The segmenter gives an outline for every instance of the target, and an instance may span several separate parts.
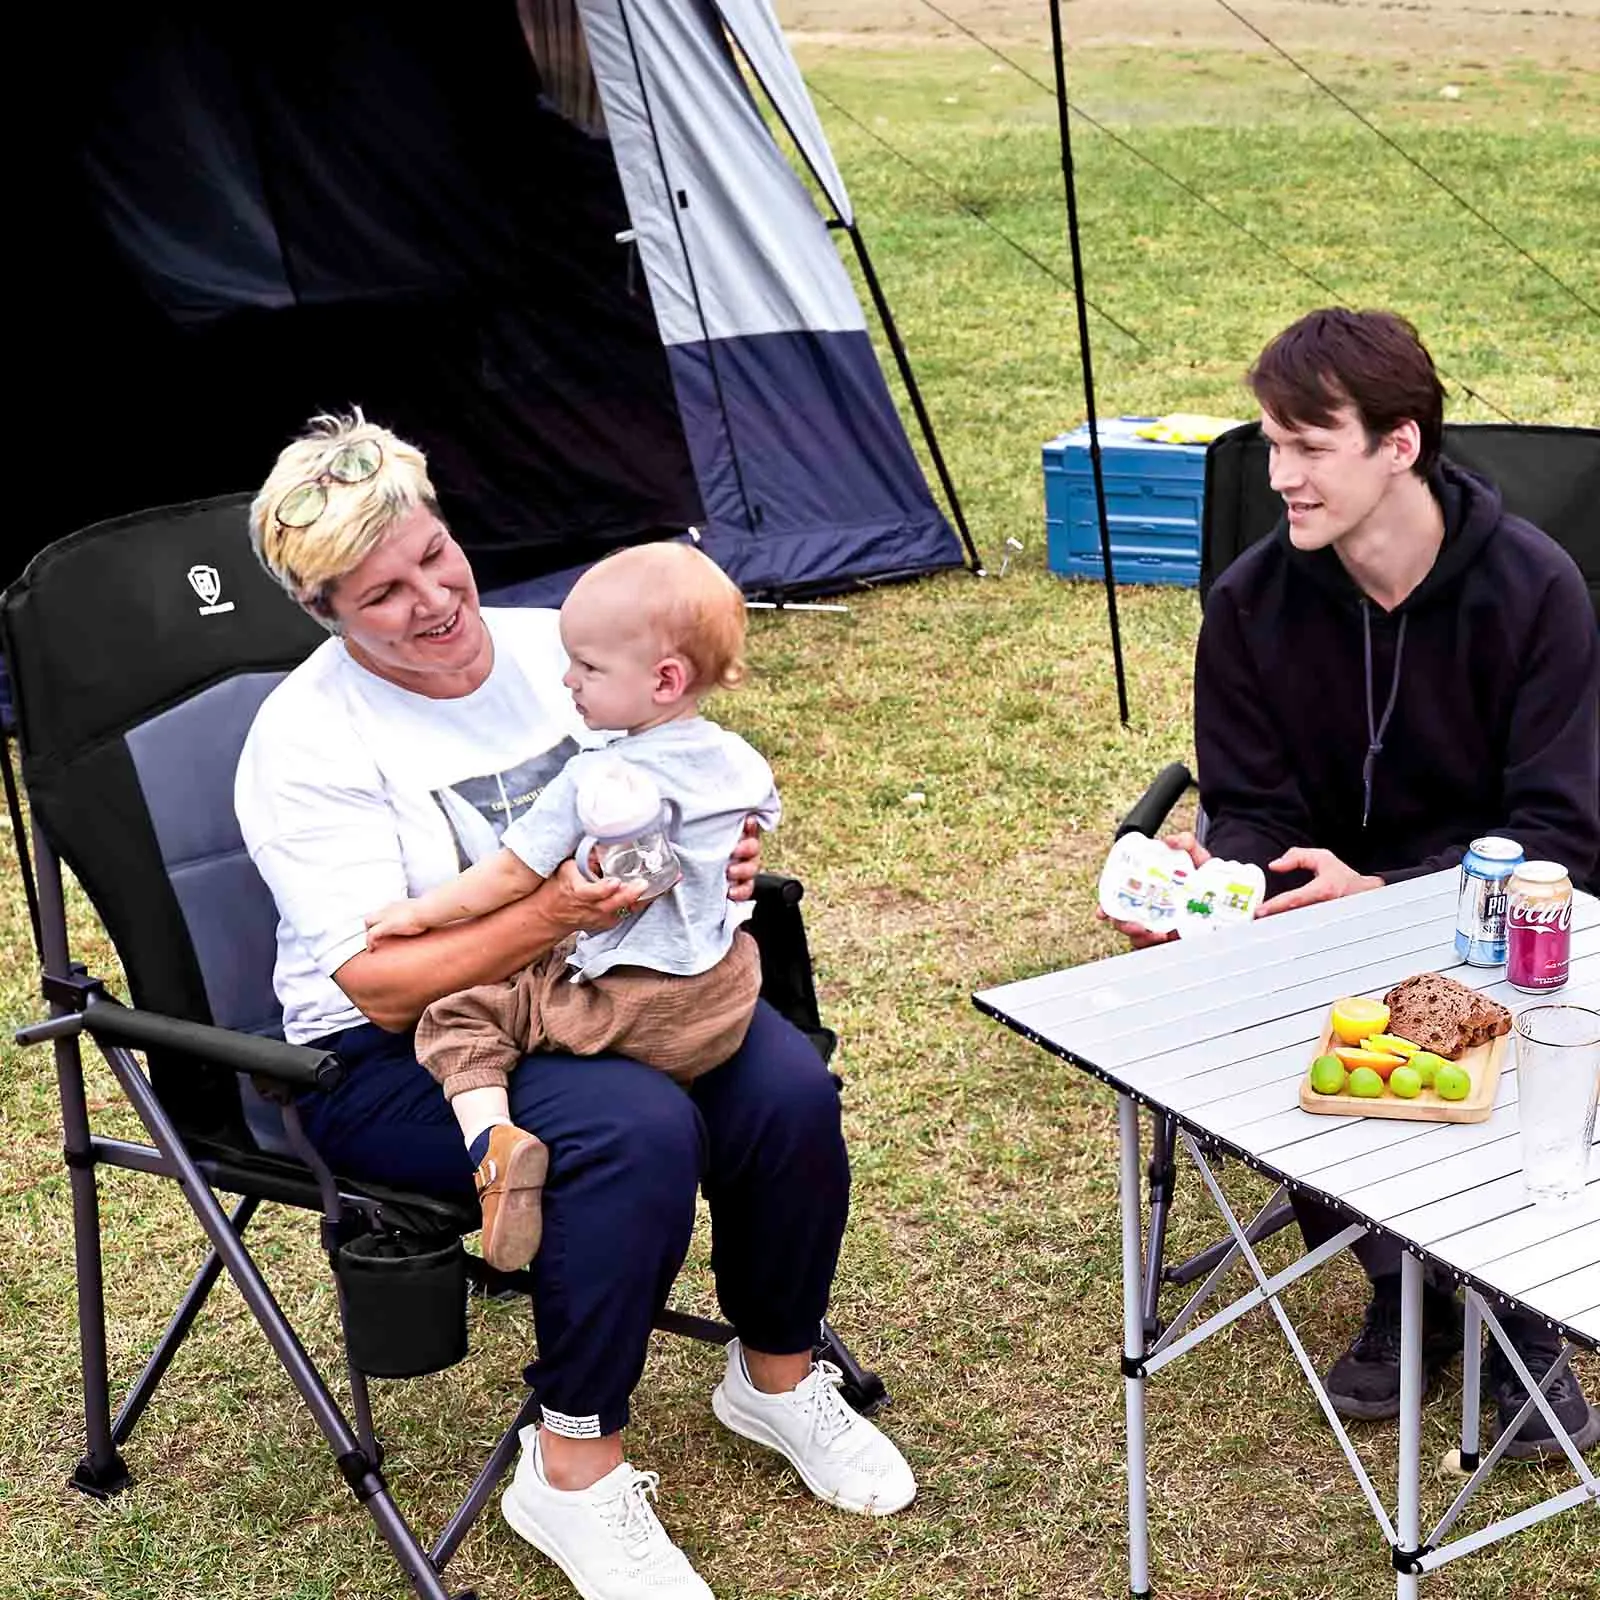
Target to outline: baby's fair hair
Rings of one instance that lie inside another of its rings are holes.
[[[691,669],[690,693],[737,687],[745,678],[746,609],[741,591],[711,559],[689,543],[660,542],[626,548],[607,556],[582,576],[573,591],[615,586],[635,625],[650,634],[663,651],[684,657]]]
[[[330,593],[337,582],[357,567],[382,542],[397,521],[420,506],[438,515],[438,505],[423,453],[388,430],[366,421],[359,407],[349,416],[321,415],[311,419],[304,434],[285,447],[252,504],[249,519],[252,546],[262,565],[295,600],[327,624],[330,620]],[[278,522],[278,509],[297,486],[318,480],[341,449],[366,442],[378,445],[382,460],[376,475],[359,483],[327,482],[323,511],[305,527],[289,527]]]

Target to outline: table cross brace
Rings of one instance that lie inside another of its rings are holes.
[[[1179,1131],[1190,1156],[1258,1284],[1261,1294],[1271,1309],[1316,1398],[1389,1545],[1399,1544],[1394,1525],[1323,1385],[1321,1378],[1282,1306],[1243,1229],[1195,1141],[1186,1128]],[[1345,1232],[1357,1233],[1363,1230],[1354,1225]]]

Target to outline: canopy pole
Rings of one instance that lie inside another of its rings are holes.
[[[1120,722],[1126,728],[1130,717],[1115,585],[1096,410],[1089,329],[1070,132],[1060,0],[1051,0],[1050,13],[1062,164],[1089,441],[1089,452],[1096,504]]]
[[[983,562],[970,533],[954,483],[944,458],[890,306],[880,284],[859,227],[836,216],[829,225],[845,232],[851,240],[865,281],[894,356],[947,502],[968,556],[969,569],[976,575],[984,575]]]

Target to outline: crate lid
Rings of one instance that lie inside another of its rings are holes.
[[[1176,412],[1160,416],[1134,415],[1097,419],[1097,430],[1102,441],[1145,445],[1152,444],[1201,449],[1213,438],[1239,424],[1236,420],[1195,413]],[[1069,432],[1061,434],[1046,444],[1064,447],[1070,444],[1086,444],[1090,434],[1086,421]]]

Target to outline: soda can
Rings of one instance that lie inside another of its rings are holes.
[[[1554,862],[1525,862],[1515,870],[1507,889],[1508,983],[1520,991],[1541,994],[1564,988],[1569,974],[1573,888],[1566,868]]]
[[[1506,889],[1513,872],[1523,862],[1524,852],[1519,843],[1490,835],[1473,841],[1463,860],[1459,882],[1455,940],[1457,958],[1472,966],[1496,966],[1507,962]]]

